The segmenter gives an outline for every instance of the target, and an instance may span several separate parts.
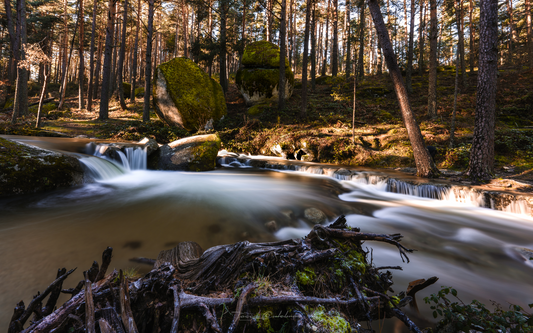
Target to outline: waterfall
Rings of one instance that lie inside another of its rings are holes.
[[[433,184],[419,184],[392,178],[385,173],[354,170],[350,170],[340,167],[328,166],[298,162],[289,162],[281,158],[263,157],[240,155],[224,152],[219,153],[218,162],[221,166],[234,167],[258,167],[266,169],[286,171],[293,171],[316,175],[321,175],[331,177],[341,181],[346,181],[359,184],[374,185],[380,190],[388,192],[445,201],[462,203],[477,207],[483,207],[523,215],[532,215],[532,210],[527,201],[522,198],[511,195],[501,195],[503,196],[511,196],[504,201],[500,200],[496,203],[493,198],[498,196],[498,192],[488,192],[464,186]]]
[[[91,142],[86,145],[85,153],[95,157],[84,157],[80,158],[80,162],[85,166],[90,177],[97,180],[103,180],[113,178],[133,170],[146,170],[147,166],[147,155],[146,148],[136,147],[119,147],[115,145],[105,145],[101,144],[97,145]]]

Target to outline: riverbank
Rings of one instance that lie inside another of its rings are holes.
[[[304,147],[309,153],[306,159],[316,162],[365,167],[392,169],[411,173],[414,167],[413,155],[388,75],[374,75],[366,78],[358,84],[355,114],[355,128],[352,133],[352,104],[353,82],[339,78],[323,77],[318,79],[315,88],[310,91],[307,119],[302,120],[298,118],[300,89],[296,83],[296,88],[284,111],[278,112],[275,103],[265,106],[263,113],[253,116],[247,115],[247,108],[235,85],[231,84],[226,97],[229,115],[214,125],[222,140],[222,147],[228,151],[258,155],[280,155],[285,152],[293,153]],[[533,182],[533,116],[530,111],[533,104],[533,95],[526,87],[533,85],[533,70],[511,68],[500,71],[497,101],[496,153],[494,181],[483,186],[490,188],[509,189],[526,192],[531,191]],[[77,97],[69,97],[63,111],[53,110],[46,113],[42,130],[33,129],[35,118],[33,114],[14,125],[10,124],[10,111],[0,113],[0,134],[85,136],[102,139],[139,140],[145,137],[155,138],[159,143],[167,143],[192,134],[180,129],[166,126],[152,114],[152,123],[142,123],[142,99],[138,98],[123,112],[115,101],[110,104],[109,120],[99,122],[97,111],[90,112],[77,109]],[[454,148],[449,148],[449,138],[453,98],[454,66],[439,67],[439,106],[437,119],[428,119],[425,114],[427,89],[427,75],[413,76],[413,93],[410,101],[427,144],[436,147],[435,161],[439,169],[445,170],[443,178],[468,184],[469,180],[461,175],[468,165],[470,144],[473,133],[476,73],[469,73],[469,86],[459,95],[454,144]],[[52,91],[51,96],[58,95]]]

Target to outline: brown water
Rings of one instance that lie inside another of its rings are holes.
[[[519,248],[533,248],[533,220],[528,217],[450,202],[419,198],[385,192],[382,184],[371,185],[353,181],[339,181],[329,177],[308,175],[301,173],[227,168],[205,173],[170,172],[137,170],[94,183],[66,190],[60,190],[44,194],[1,199],[0,205],[0,326],[6,329],[15,304],[22,299],[28,304],[32,296],[54,280],[57,268],[79,268],[67,281],[65,287],[73,287],[82,277],[81,271],[88,269],[94,260],[100,260],[102,251],[108,246],[115,248],[111,268],[138,268],[142,274],[150,268],[128,261],[133,257],[155,258],[161,250],[170,248],[181,241],[195,240],[204,248],[243,240],[262,241],[304,236],[312,227],[303,218],[305,208],[315,207],[324,211],[330,221],[340,214],[346,214],[350,225],[360,227],[364,232],[403,233],[403,244],[418,251],[410,255],[411,263],[403,264],[396,249],[386,244],[367,242],[367,246],[372,248],[375,265],[402,265],[405,271],[394,272],[395,292],[404,291],[409,281],[436,275],[440,278],[436,285],[420,293],[419,298],[437,290],[443,285],[456,287],[462,300],[478,299],[487,304],[493,299],[505,306],[509,303],[525,306],[533,301],[533,260],[526,260]],[[282,228],[276,233],[270,233],[263,224],[275,219]],[[79,151],[86,142],[82,140],[66,150]]]

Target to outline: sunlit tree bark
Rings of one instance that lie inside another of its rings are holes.
[[[309,39],[310,25],[312,5],[313,1],[311,0],[306,0],[306,14],[304,34],[304,47],[302,65],[302,90],[301,95],[300,118],[303,118],[307,116],[307,89],[308,59],[308,55],[309,47],[308,49]]]
[[[397,63],[393,48],[377,0],[368,0],[369,9],[372,16],[377,34],[382,46],[386,62],[398,101],[403,120],[407,130],[409,139],[410,140],[417,169],[417,175],[423,177],[435,177],[440,174],[426,148],[422,134],[412,111],[406,89],[402,79],[401,73]]]
[[[435,118],[437,115],[437,90],[436,92],[437,84],[437,40],[438,36],[437,29],[437,0],[430,0],[430,55],[429,76],[428,99],[428,116],[431,118]]]
[[[413,51],[414,38],[415,6],[415,0],[411,0],[410,5],[410,27],[408,47],[407,71],[406,74],[406,87],[408,92],[412,94],[412,88],[411,77],[412,73]]]
[[[467,173],[471,179],[477,182],[492,179],[494,172],[494,141],[495,119],[495,111],[497,76],[498,52],[498,4],[497,0],[481,0],[480,5],[480,35],[478,76],[476,100],[476,110],[474,135],[470,155],[469,169]]]
[[[338,47],[338,0],[333,0],[333,22],[332,26],[333,32],[332,49],[331,56],[331,66],[332,76],[337,76],[338,72],[338,57],[339,59],[338,52],[339,48]]]
[[[154,10],[155,0],[149,0],[148,16],[147,33],[147,38],[145,62],[145,90],[144,94],[143,117],[143,122],[150,122],[150,103],[151,89],[152,67],[152,50],[153,30]]]
[[[78,77],[79,91],[79,108],[80,110],[85,108],[84,89],[85,68],[84,63],[84,20],[84,0],[79,0],[79,6],[80,6],[78,15],[80,19],[79,30],[79,73]]]
[[[117,0],[109,0],[108,5],[108,17],[106,30],[106,34],[104,55],[103,74],[101,91],[100,98],[99,120],[104,120],[108,119],[108,111],[110,92],[110,88],[112,60],[112,52],[114,36],[114,24],[115,20],[116,4]]]
[[[20,46],[19,55],[19,62],[17,65],[17,75],[14,101],[12,117],[12,122],[15,122],[18,117],[28,114],[28,71],[24,65],[20,63],[26,60],[27,29],[26,22],[26,0],[17,0],[17,29],[16,38],[19,40],[18,45]]]
[[[138,52],[139,38],[141,13],[142,9],[141,4],[141,0],[138,0],[137,7],[137,14],[136,29],[134,45],[133,52],[133,57],[131,67],[131,78],[130,76],[131,84],[130,100],[132,104],[135,100],[135,91],[137,79],[137,74]],[[176,41],[175,54],[177,55],[178,37],[176,33]]]
[[[286,0],[281,0],[281,7],[280,30],[280,55],[279,70],[278,97],[279,95],[278,106],[279,110],[283,110],[285,107],[285,65],[286,43]]]
[[[93,84],[94,86],[94,72],[95,68],[94,61],[95,46],[96,24],[96,20],[97,8],[98,0],[93,0],[93,4],[92,26],[91,31],[90,53],[89,68],[89,80],[88,84],[87,103],[87,110],[92,112],[93,93],[94,89]]]
[[[127,109],[124,96],[124,89],[123,80],[124,82],[123,74],[123,70],[125,58],[126,39],[127,23],[127,18],[128,0],[124,0],[124,5],[122,25],[121,42],[118,64],[118,93],[119,101],[122,111]]]

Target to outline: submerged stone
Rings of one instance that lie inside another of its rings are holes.
[[[6,196],[18,194],[27,194],[76,185],[83,183],[84,173],[79,161],[74,157],[35,147],[0,138],[0,196]]]
[[[195,131],[203,128],[212,120],[218,120],[226,114],[226,107],[224,94],[220,85],[212,79],[190,59],[184,58],[175,58],[158,66],[155,72],[153,93],[156,112],[159,118],[171,126],[178,126],[184,128],[189,131]]]
[[[215,134],[210,134],[184,138],[170,143],[166,145],[161,146],[159,150],[150,155],[148,162],[148,168],[158,170],[172,170],[195,171],[206,171],[215,169],[216,163],[216,158],[221,145],[220,138]]]
[[[242,62],[243,68],[239,69],[236,75],[236,83],[245,100],[247,105],[252,105],[278,99],[279,89],[279,71],[280,51],[279,47],[272,43],[265,41],[258,41],[247,46],[244,52]],[[294,75],[289,65],[287,58],[285,58],[285,64],[286,68],[285,73],[285,98],[288,99],[292,94],[294,83]]]

